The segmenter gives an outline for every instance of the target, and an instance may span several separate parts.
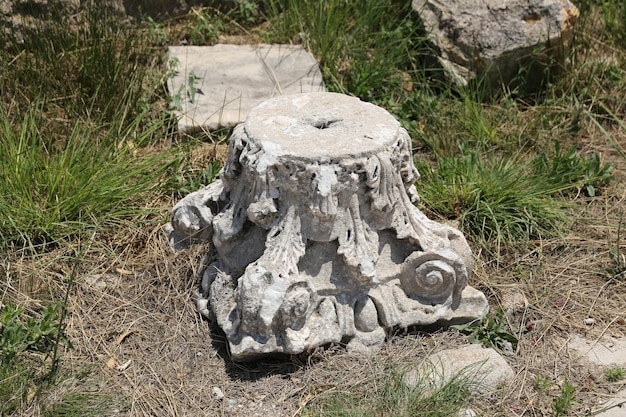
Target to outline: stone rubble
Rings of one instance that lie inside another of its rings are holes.
[[[594,340],[578,335],[574,335],[567,341],[567,349],[574,354],[575,360],[581,360],[596,367],[601,367],[605,369],[619,368],[626,369],[626,339],[609,336],[604,336]],[[601,417],[622,417],[626,415],[626,391],[620,391],[611,398],[605,401],[599,401],[596,407],[594,407],[594,416]]]

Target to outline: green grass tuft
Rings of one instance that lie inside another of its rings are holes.
[[[626,370],[622,369],[624,368],[613,368],[607,369],[603,372],[605,376],[609,382],[617,382],[623,379],[626,375]]]
[[[518,158],[502,156],[498,157],[483,154],[475,150],[463,149],[461,156],[441,157],[437,159],[437,171],[425,163],[418,163],[418,169],[422,175],[422,181],[419,185],[419,191],[425,206],[430,210],[450,219],[459,219],[461,228],[482,243],[493,242],[498,250],[502,245],[511,244],[517,241],[556,235],[563,226],[566,220],[565,204],[557,199],[550,198],[560,188],[539,180],[538,176],[532,174],[530,164]]]
[[[154,139],[153,135],[164,126],[157,121],[148,126],[145,114],[141,114],[129,121],[120,116],[110,125],[95,125],[79,118],[64,136],[49,136],[45,134],[42,105],[34,104],[24,116],[10,114],[0,106],[0,210],[4,214],[0,220],[0,246],[36,244],[78,234],[85,228],[104,225],[110,221],[135,215],[144,210],[139,204],[157,187],[159,177],[164,171],[163,156],[142,155],[141,146]]]
[[[298,39],[315,55],[320,64],[327,87],[332,91],[347,93],[368,101],[391,107],[399,105],[412,89],[412,81],[417,75],[419,51],[423,51],[425,37],[419,25],[417,14],[410,8],[410,3],[391,0],[375,1],[371,0],[349,1],[333,0],[329,2],[285,0],[273,0],[266,6],[268,19],[271,25],[267,35],[270,41],[287,42]]]
[[[8,415],[19,409],[30,393],[34,393],[37,388],[55,377],[56,365],[56,346],[61,340],[69,345],[63,330],[63,309],[59,303],[52,304],[42,310],[38,317],[34,316],[27,317],[22,307],[8,302],[0,309],[0,415]]]
[[[0,43],[7,45],[0,53],[0,70],[4,75],[0,77],[0,90],[25,112],[36,100],[45,103],[44,111],[64,126],[67,120],[80,117],[100,121],[109,121],[116,117],[121,107],[135,114],[145,111],[151,100],[148,85],[145,81],[152,76],[152,51],[147,42],[147,34],[133,28],[106,2],[89,2],[84,3],[76,14],[71,14],[61,5],[51,5],[30,25],[26,25],[23,43],[11,37],[11,33],[0,33]]]

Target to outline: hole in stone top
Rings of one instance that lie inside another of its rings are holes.
[[[334,124],[342,121],[341,119],[333,120],[328,120],[320,119],[322,120],[317,120],[311,123],[313,124],[311,125],[318,129],[325,129],[329,128]]]
[[[538,13],[534,12],[523,17],[522,20],[527,23],[536,23],[540,21],[541,20],[541,16]]]

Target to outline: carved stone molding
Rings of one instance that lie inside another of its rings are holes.
[[[245,360],[267,353],[295,354],[332,342],[348,342],[348,349],[367,350],[382,344],[387,330],[397,327],[472,320],[483,316],[489,307],[483,294],[467,285],[472,269],[472,253],[460,231],[429,219],[414,205],[419,199],[413,183],[420,177],[412,162],[411,141],[405,129],[384,109],[348,96],[334,93],[313,93],[269,99],[251,111],[244,123],[237,126],[232,134],[228,159],[217,182],[187,196],[174,207],[172,222],[168,229],[174,246],[212,239],[214,251],[202,277],[198,304],[204,314],[213,316],[226,335],[234,360]]]

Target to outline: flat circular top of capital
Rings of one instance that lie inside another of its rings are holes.
[[[308,93],[298,95],[282,96],[267,100],[251,110],[244,123],[244,129],[249,139],[258,143],[264,150],[278,156],[283,155],[307,159],[355,157],[374,155],[387,146],[393,144],[399,134],[400,124],[394,117],[385,110],[370,103],[364,102],[354,97],[336,93]]]

